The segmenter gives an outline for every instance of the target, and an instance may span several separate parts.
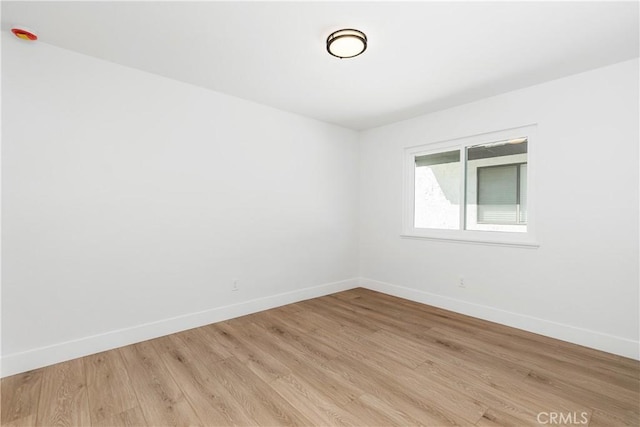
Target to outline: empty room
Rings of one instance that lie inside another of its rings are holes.
[[[640,422],[640,2],[539,2],[83,1],[1,1],[1,390],[0,425],[5,426],[506,426],[639,426]]]

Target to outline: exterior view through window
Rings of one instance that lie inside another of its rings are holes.
[[[466,149],[467,154],[466,171],[467,182],[466,189],[466,229],[472,230],[526,232],[526,212],[527,156],[528,142],[526,138],[520,138],[473,146]]]
[[[407,221],[404,234],[428,237],[465,239],[465,236],[487,236],[491,234],[476,232],[496,232],[500,235],[518,233],[525,234],[529,232],[530,183],[529,156],[530,143],[529,127],[509,132],[504,131],[467,138],[444,143],[432,144],[407,149],[407,192],[405,207]],[[452,230],[447,232],[436,230]],[[427,235],[431,230],[433,235]]]

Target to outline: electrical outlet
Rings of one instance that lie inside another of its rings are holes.
[[[238,279],[235,279],[233,280],[232,291],[237,291],[239,290],[238,283]]]
[[[462,288],[466,288],[465,279],[462,277],[460,277],[459,280],[458,287]]]

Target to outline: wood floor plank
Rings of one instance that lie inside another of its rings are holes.
[[[329,297],[316,298],[318,299],[308,300],[303,302],[305,309],[313,310],[325,313],[333,319],[339,322],[344,326],[349,327],[355,327],[364,329],[373,332],[377,331],[379,327],[361,316],[359,316],[357,312],[352,309],[347,309],[343,307],[336,305],[333,298]]]
[[[120,414],[139,406],[138,402],[125,366],[120,354],[117,349],[85,357],[84,361],[87,383],[87,388],[91,422],[92,426],[109,426],[120,420]]]
[[[253,420],[247,415],[243,408],[233,397],[222,384],[215,380],[211,374],[209,369],[216,369],[216,363],[198,356],[197,351],[187,346],[174,347],[171,351],[163,352],[160,357],[196,412],[199,418],[209,425],[236,425],[240,426],[253,424]]]
[[[289,368],[280,360],[273,356],[270,352],[263,349],[257,344],[263,340],[268,338],[264,331],[258,328],[252,323],[245,323],[239,327],[234,324],[228,324],[227,332],[234,335],[234,337],[244,344],[246,348],[251,350],[244,359],[244,362],[251,371],[268,383],[291,372]]]
[[[147,425],[141,408],[137,406],[121,413],[115,418],[115,422],[111,425],[115,426],[128,427],[138,427]]]
[[[232,355],[226,348],[210,338],[204,328],[196,328],[154,339],[149,341],[160,355],[161,354],[168,351],[172,351],[180,347],[190,347],[202,360],[206,360],[213,363],[232,356]]]
[[[326,360],[330,360],[338,355],[338,352],[332,347],[311,339],[306,336],[306,331],[300,328],[293,322],[286,318],[278,318],[272,315],[267,312],[263,312],[262,320],[258,324],[277,339],[286,343],[296,348],[301,352],[305,354],[310,354],[319,359]]]
[[[228,354],[240,360],[245,361],[251,357],[252,351],[251,347],[237,337],[235,333],[229,329],[229,325],[223,321],[218,323],[209,325],[201,328],[202,333],[205,334],[207,340],[211,341],[214,345],[222,347]]]
[[[451,358],[444,357],[435,362],[431,360],[418,367],[415,371],[417,375],[426,379],[429,383],[433,382],[452,389],[461,394],[483,403],[491,408],[496,408],[520,418],[530,418],[535,412],[528,407],[512,400],[509,393],[503,391],[507,384],[522,384],[523,378],[508,377],[487,373],[483,369],[470,367],[463,363],[454,362]]]
[[[346,404],[357,398],[363,391],[354,387],[339,374],[327,368],[332,364],[333,359],[327,359],[326,355],[318,356],[316,349],[312,351],[305,347],[296,346],[294,342],[275,333],[269,340],[270,344],[263,344],[277,353],[282,361],[286,363],[291,373],[297,373],[304,376],[305,380],[314,387],[329,400],[337,404]],[[313,342],[313,349],[322,346],[326,348],[331,348],[331,352],[337,354],[337,350],[321,341],[308,336],[307,341]],[[259,326],[255,326],[256,330],[260,330]]]
[[[415,329],[428,329],[433,323],[429,318],[424,316],[424,312],[418,313],[388,304],[375,303],[370,300],[359,297],[349,300],[338,300],[333,303],[346,309],[350,309],[365,318],[375,321],[378,326],[390,328],[397,328],[404,329],[408,328]]]
[[[243,327],[243,333],[246,338],[249,334],[258,338],[251,340],[253,348],[268,354],[280,363],[286,376],[293,369],[297,367],[300,368],[307,366],[307,360],[311,359],[312,355],[306,355],[303,359],[298,352],[291,352],[291,348],[287,346],[283,346],[281,341],[275,339],[272,335],[268,333],[260,326],[253,324],[248,324]]]
[[[482,416],[475,425],[479,427],[517,427],[532,426],[540,427],[541,425],[537,420],[537,412],[527,417],[515,416],[511,413],[497,409],[489,408]]]
[[[600,361],[594,361],[589,356],[578,357],[567,351],[565,347],[555,348],[551,346],[537,343],[531,339],[526,341],[522,340],[518,342],[504,339],[504,336],[492,332],[484,331],[480,334],[471,334],[461,329],[453,330],[445,326],[438,326],[437,330],[450,338],[456,338],[460,341],[479,349],[494,351],[498,350],[504,355],[513,354],[518,356],[510,360],[523,363],[542,372],[547,372],[551,369],[562,373],[576,385],[599,389],[608,394],[620,393],[627,396],[630,401],[637,402],[640,398],[638,387],[638,379],[603,368]]]
[[[361,420],[355,416],[329,400],[324,394],[320,393],[312,386],[295,374],[290,374],[273,382],[270,386],[294,407],[299,408],[303,413],[308,414],[315,420],[317,424],[332,426],[357,426],[362,424]]]
[[[482,367],[488,371],[493,373],[519,377],[523,375],[527,375],[531,370],[530,366],[522,363],[512,354],[495,347],[488,343],[484,342],[480,342],[475,345],[470,344],[469,341],[452,334],[438,326],[435,326],[423,334],[428,338],[421,342],[430,347],[430,354],[436,356],[442,352],[453,357],[460,358],[473,365],[477,365],[479,361],[482,362]]]
[[[5,425],[12,423],[15,425],[31,425],[35,424],[42,383],[43,370],[39,369],[8,377],[2,380],[1,389],[0,424]]]
[[[555,396],[543,395],[527,387],[522,380],[486,375],[481,370],[468,368],[465,364],[457,365],[448,364],[446,358],[441,361],[426,363],[416,370],[416,375],[425,377],[429,384],[439,384],[454,391],[456,395],[467,396],[490,407],[483,415],[484,420],[477,421],[487,424],[492,419],[489,415],[493,413],[499,419],[518,420],[519,424],[526,425],[531,423],[539,412],[550,409],[571,411],[576,410],[585,410],[585,407],[574,402]]]
[[[379,352],[388,358],[397,360],[399,363],[403,363],[412,368],[416,368],[427,360],[428,356],[422,347],[400,336],[395,335],[383,329],[381,329],[365,338],[373,344],[373,347],[377,347]]]
[[[200,359],[209,361],[210,362],[215,362],[234,356],[228,350],[217,342],[206,339],[206,334],[203,328],[196,328],[177,334],[183,345],[193,349]]]
[[[36,420],[37,415],[33,414],[28,416],[16,419],[6,423],[3,421],[0,425],[4,427],[29,427],[37,425]]]
[[[37,424],[47,426],[87,426],[91,424],[84,364],[85,358],[72,360],[54,365],[44,370],[40,398],[38,405]]]
[[[400,307],[404,310],[433,321],[437,326],[445,326],[473,332],[477,335],[490,334],[497,336],[504,343],[519,341],[525,342],[532,346],[531,349],[537,349],[552,356],[563,354],[586,361],[591,365],[602,361],[607,370],[614,370],[637,379],[640,362],[635,360],[562,341],[495,323],[467,316],[461,316],[446,310],[429,306],[427,311],[423,304],[370,290],[359,288],[351,291],[361,297],[358,303],[379,307],[391,314]],[[575,359],[572,363],[580,363]]]
[[[100,422],[100,426],[119,427],[134,427],[147,426],[146,420],[144,418],[142,411],[139,406],[136,406],[120,413],[112,415],[106,418]]]
[[[276,308],[271,310],[274,314],[277,314],[283,316],[289,316],[304,311],[304,307],[299,303],[292,303],[294,304],[290,304]],[[252,317],[254,316],[250,316],[248,317]]]
[[[590,417],[589,427],[600,427],[623,426],[630,426],[637,427],[639,425],[639,418],[633,414],[625,414],[618,412],[609,412],[598,409],[595,409]]]
[[[161,426],[218,425],[385,426],[429,425],[524,426],[540,425],[537,416],[542,413],[584,414],[589,427],[640,426],[640,362],[365,289],[358,288],[198,328],[2,379],[1,426]]]
[[[302,322],[308,323],[313,332],[312,336],[315,336],[317,332],[323,332],[333,334],[348,335],[351,340],[357,342],[380,329],[379,327],[371,328],[371,324],[368,328],[362,328],[355,324],[338,319],[333,318],[314,311],[306,310],[295,315]],[[324,344],[331,345],[332,343],[330,340]],[[334,349],[337,346],[333,345]]]
[[[243,364],[233,357],[217,363],[216,367],[208,369],[213,377],[224,386],[235,399],[241,404],[248,415],[259,425],[307,425],[314,424],[297,409],[291,405]]]
[[[585,407],[615,412],[621,415],[622,418],[628,418],[640,421],[640,410],[638,402],[631,402],[621,399],[621,395],[608,395],[597,389],[589,389],[576,386],[569,381],[563,379],[561,375],[552,377],[547,375],[541,375],[533,370],[525,380],[525,383],[529,386],[548,396],[570,396],[576,402],[580,402],[583,408]]]
[[[428,375],[420,375],[416,374],[415,370],[406,370],[397,373],[397,380],[403,384],[407,389],[407,391],[415,396],[426,400],[430,405],[440,409],[444,413],[450,414],[457,422],[463,425],[476,423],[482,416],[488,408],[485,404],[467,394],[461,393],[453,389],[447,384],[443,384],[434,380]]]
[[[366,360],[377,365],[385,371],[391,373],[397,370],[401,370],[407,368],[407,362],[397,360],[397,358],[392,358],[385,354],[385,349],[380,349],[378,345],[367,340],[368,336],[375,332],[369,331],[367,336],[362,336],[351,331],[346,327],[335,330],[315,330],[313,336],[315,340],[320,340],[328,345],[332,345],[339,351],[341,355],[346,355],[357,360]]]
[[[152,426],[171,425],[201,425],[202,421],[198,417],[162,362],[158,353],[150,342],[143,342],[119,349],[128,371],[131,382],[147,424]]]
[[[362,359],[355,359],[347,355],[343,355],[333,361],[336,369],[348,380],[368,393],[412,418],[421,421],[424,425],[439,426],[460,425],[459,418],[455,415],[450,414],[433,405],[420,393],[416,393],[410,390],[400,381],[396,378],[395,371],[391,372],[376,364],[364,363]]]
[[[414,418],[398,409],[397,405],[394,405],[368,393],[365,393],[358,398],[358,401],[369,408],[374,408],[378,412],[382,412],[383,417],[373,421],[372,424],[376,424],[379,423],[379,419],[389,420],[388,425],[409,426],[416,426],[423,425],[426,420],[422,418],[418,419]],[[347,409],[351,409],[348,406]]]

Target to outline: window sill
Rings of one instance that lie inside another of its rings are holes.
[[[485,238],[473,236],[436,236],[404,233],[400,235],[401,238],[406,239],[427,240],[447,242],[455,243],[484,245],[497,246],[518,247],[532,249],[536,249],[540,247],[540,244],[535,241],[523,240],[519,240],[503,239],[495,237],[493,238]]]

